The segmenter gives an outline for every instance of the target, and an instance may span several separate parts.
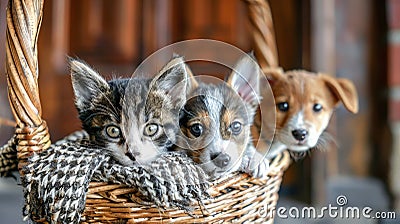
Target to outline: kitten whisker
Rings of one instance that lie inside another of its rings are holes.
[[[182,110],[183,112],[191,116],[195,117],[196,115],[190,111],[186,110],[183,106]]]
[[[111,112],[105,108],[101,108],[100,106],[100,108],[96,108],[96,111],[104,112],[104,113],[108,114]],[[86,111],[82,111],[85,112],[89,110],[84,110]]]
[[[107,112],[112,114],[115,118],[115,119],[119,120],[119,117],[117,111],[114,111],[117,109],[111,104],[110,106],[112,107],[111,111],[110,108],[105,105],[99,104],[96,106],[100,109],[103,109],[104,112]]]
[[[144,76],[129,78],[119,78],[113,73],[113,79],[107,82],[103,77],[87,65],[83,63],[75,63],[71,62],[72,82],[76,99],[75,104],[78,109],[80,119],[89,137],[82,142],[82,146],[99,149],[111,153],[111,157],[123,165],[129,165],[134,161],[145,163],[153,160],[162,152],[166,151],[174,142],[179,129],[179,124],[162,125],[170,121],[175,115],[175,107],[181,107],[186,98],[186,94],[179,94],[173,100],[162,94],[152,94],[161,91],[166,94],[170,93],[172,88],[176,86],[182,81],[186,81],[186,74],[175,68],[185,66],[181,64],[167,63],[160,72],[150,79]],[[174,109],[161,105],[166,99],[172,104]]]
[[[100,95],[101,93],[102,95],[105,99],[106,100],[108,101],[110,108],[111,106],[111,111],[115,114],[117,114],[117,110],[118,111],[115,107],[112,102],[106,94],[102,91],[100,91]],[[116,118],[118,118],[117,116]]]
[[[100,115],[109,116],[109,113],[103,112],[99,111],[101,112],[96,112],[92,114],[91,114],[82,121],[84,123],[96,116]]]

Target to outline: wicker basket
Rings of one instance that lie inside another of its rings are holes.
[[[204,201],[204,206],[198,206],[199,208],[189,215],[184,210],[176,209],[161,211],[156,207],[151,205],[141,203],[139,198],[129,195],[135,190],[119,185],[112,185],[105,183],[91,183],[87,197],[86,208],[84,215],[84,223],[107,222],[112,222],[122,220],[133,222],[158,223],[162,222],[185,223],[215,223],[230,222],[241,223],[245,221],[258,222],[273,222],[274,209],[278,199],[278,194],[283,174],[290,163],[290,154],[286,152],[276,158],[271,164],[271,170],[265,179],[250,178],[248,174],[237,173],[221,179],[214,183],[210,190],[212,199]]]
[[[213,198],[204,202],[204,206],[188,215],[184,210],[174,209],[161,211],[153,205],[141,202],[131,195],[134,190],[125,186],[94,182],[90,184],[83,220],[84,223],[128,223],[140,221],[152,223],[167,222],[197,223],[202,222],[242,222],[246,221],[263,222],[273,223],[273,211],[278,199],[278,194],[283,174],[291,162],[289,154],[286,152],[279,156],[270,164],[271,170],[267,177],[263,179],[254,179],[245,174],[235,173],[212,184],[210,191]],[[10,0],[7,9],[7,44],[6,48],[7,60],[6,68],[10,103],[17,125],[14,138],[8,144],[16,144],[19,167],[26,163],[26,159],[34,152],[39,152],[49,147],[50,139],[46,123],[41,117],[41,109],[38,86],[38,71],[37,40],[42,18],[43,0]],[[278,66],[277,54],[271,13],[267,0],[245,0],[248,6],[251,31],[253,37],[255,54],[262,68]]]

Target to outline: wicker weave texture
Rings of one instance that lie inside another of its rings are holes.
[[[278,67],[278,53],[277,49],[274,29],[272,15],[271,10],[267,0],[243,0],[247,3],[248,9],[251,36],[253,40],[255,55],[261,68],[274,67]]]
[[[273,211],[279,197],[278,193],[283,174],[291,162],[288,151],[272,160],[270,173],[266,178],[262,179],[251,178],[248,174],[238,173],[230,175],[215,182],[209,191],[212,199],[203,201],[204,205],[193,205],[199,207],[190,214],[180,209],[170,209],[162,211],[156,207],[145,202],[135,196],[135,189],[120,185],[112,185],[107,183],[93,182],[90,184],[86,202],[86,208],[83,219],[83,223],[131,223],[135,222],[152,223],[214,223],[233,222],[242,223],[246,221],[261,223],[272,223],[273,219]]]
[[[8,85],[8,94],[11,108],[17,123],[17,128],[16,132],[18,156],[21,160],[30,156],[33,152],[37,152],[50,146],[50,139],[46,123],[41,117],[42,113],[39,95],[38,82],[38,60],[37,41],[42,20],[43,4],[43,0],[13,0],[9,2],[7,9],[7,21],[6,38],[7,42],[6,49],[6,69]]]

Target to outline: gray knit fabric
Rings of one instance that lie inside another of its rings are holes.
[[[101,150],[90,144],[85,133],[76,133],[56,143],[47,150],[30,158],[27,166],[23,168],[25,175],[22,179],[22,184],[24,188],[25,205],[23,209],[23,214],[26,219],[35,220],[45,220],[51,223],[79,223],[85,207],[86,195],[90,181],[112,182],[136,188],[142,197],[141,199],[152,203],[161,209],[177,207],[190,211],[192,202],[198,202],[210,197],[207,192],[209,185],[207,178],[202,169],[197,166],[186,156],[176,153],[167,153],[161,156],[155,161],[148,165],[138,165],[130,167],[122,166],[116,163],[105,150]]]
[[[1,147],[0,148],[0,177],[13,177],[12,172],[18,170],[18,165],[17,152],[16,145],[17,147],[15,135],[14,137],[10,139],[7,143]]]

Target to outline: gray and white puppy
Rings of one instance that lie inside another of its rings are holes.
[[[253,122],[254,116],[260,100],[259,79],[259,73],[257,65],[250,57],[243,57],[238,62],[232,72],[227,78],[225,82],[218,85],[201,83],[196,81],[192,75],[191,81],[191,90],[188,97],[188,100],[180,113],[180,127],[184,137],[178,140],[179,145],[195,162],[199,164],[208,175],[213,179],[217,178],[224,174],[240,170],[245,171],[257,177],[261,177],[268,168],[268,164],[257,164],[263,156],[257,153],[253,145],[250,129]],[[188,74],[192,74],[189,70]]]
[[[152,161],[162,152],[166,151],[176,140],[176,136],[179,131],[177,117],[180,109],[186,101],[186,96],[187,86],[187,75],[182,57],[175,57],[163,67],[159,73],[153,78],[146,78],[134,77],[130,79],[115,79],[108,82],[87,64],[79,60],[70,59],[72,84],[75,96],[75,102],[83,128],[89,134],[90,142],[93,146],[108,150],[115,159],[123,165],[129,166],[135,163],[147,163]]]

